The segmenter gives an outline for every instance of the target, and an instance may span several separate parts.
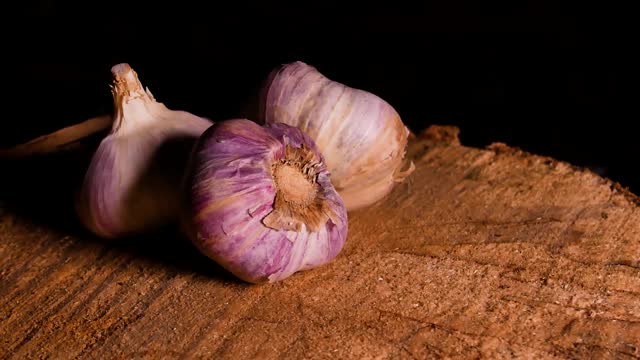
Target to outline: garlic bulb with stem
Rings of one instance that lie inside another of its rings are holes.
[[[101,141],[91,160],[76,200],[76,211],[82,223],[96,235],[106,238],[124,237],[151,230],[178,220],[180,197],[179,188],[189,155],[196,140],[213,122],[185,111],[172,110],[156,100],[148,89],[144,89],[135,71],[125,62],[112,67],[113,84],[112,89],[115,111],[109,134]]]
[[[402,181],[415,170],[412,161],[408,170],[402,171],[408,139],[409,131],[394,108],[378,96],[366,91],[353,88],[327,78],[314,67],[303,62],[298,61],[283,65],[272,71],[261,92],[259,101],[260,121],[267,123],[282,123],[298,127],[307,133],[315,142],[326,160],[332,183],[344,201],[348,210],[353,210],[368,206],[382,199],[391,191],[395,183]]]
[[[347,237],[347,213],[342,200],[331,184],[323,157],[314,142],[299,129],[283,124],[261,125],[246,119],[232,119],[215,124],[200,137],[190,160],[184,183],[185,193],[183,230],[201,252],[241,279],[253,283],[273,282],[282,280],[299,271],[314,268],[332,261],[342,249]]]

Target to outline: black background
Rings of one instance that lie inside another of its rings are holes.
[[[351,86],[371,91],[391,103],[411,129],[417,132],[431,124],[453,124],[461,127],[461,140],[465,145],[482,146],[498,141],[588,167],[640,193],[640,177],[637,170],[640,151],[635,124],[638,120],[636,86],[630,79],[638,63],[632,59],[638,41],[631,37],[632,11],[610,3],[603,6],[537,2],[505,4],[452,1],[404,5],[398,2],[379,5],[368,3],[315,3],[263,1],[257,4],[241,3],[153,5],[111,2],[60,3],[41,1],[24,4],[15,25],[5,31],[4,57],[13,64],[5,70],[5,87],[10,93],[0,129],[0,146],[8,146],[112,110],[109,67],[120,62],[128,62],[157,99],[171,108],[189,111],[216,121],[239,116],[270,70],[279,64],[299,59],[317,67],[326,76]]]

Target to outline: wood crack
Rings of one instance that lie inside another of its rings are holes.
[[[458,337],[461,335],[478,338],[492,338],[513,346],[518,346],[538,351],[542,353],[549,353],[549,350],[535,347],[528,345],[512,341],[508,339],[493,335],[468,332],[453,328],[444,326],[440,324],[435,323],[420,319],[386,310],[376,309],[380,312],[403,319],[415,322],[422,325],[406,337],[407,338],[400,342],[403,344],[409,341],[421,331],[427,328],[432,328],[437,329]]]
[[[52,276],[52,274],[64,265],[71,254],[80,249],[82,245],[80,241],[74,241],[64,248],[63,252],[59,256],[58,261],[49,264],[46,268],[39,272],[39,274],[28,282],[22,291],[32,293],[34,288],[41,287],[39,286]],[[5,303],[12,303],[16,297],[20,296],[20,292],[16,292],[13,296],[7,297],[2,292],[0,295],[6,300]],[[30,266],[30,262],[26,262],[23,267],[25,272]],[[7,286],[3,289],[6,293],[10,287],[10,283],[8,282],[3,285]],[[14,280],[24,273],[24,271],[15,276]]]
[[[489,220],[485,219],[481,220],[468,220],[444,222],[433,222],[429,223],[421,222],[420,223],[394,227],[390,229],[391,231],[404,230],[409,229],[413,231],[418,228],[436,228],[446,226],[473,225],[477,225],[489,227],[515,227],[525,225],[545,225],[551,223],[565,223],[568,221],[552,217],[546,218],[535,217],[535,218],[511,221],[505,220],[501,221],[497,220]]]
[[[12,352],[17,352],[24,346],[43,329],[42,325],[59,312],[90,284],[96,274],[94,272],[89,279],[81,284],[61,302],[39,320],[31,330],[26,335],[20,344],[13,349]],[[132,258],[128,258],[117,268],[113,269],[106,279],[100,283],[95,291],[91,293],[88,299],[92,299],[105,288],[120,270],[131,262]],[[78,312],[84,308],[89,301],[86,300],[76,307],[68,319],[72,319],[75,315]],[[108,261],[113,260],[106,257],[108,250],[103,248],[103,251],[99,257],[100,258]],[[63,322],[57,326],[59,327],[64,326],[67,322]]]
[[[84,354],[92,350],[101,346],[116,333],[120,331],[124,331],[125,329],[139,320],[146,315],[146,311],[157,299],[164,290],[170,286],[171,280],[177,275],[174,273],[169,273],[163,280],[159,282],[161,284],[157,288],[152,290],[146,298],[144,298],[136,303],[143,303],[143,306],[135,307],[130,313],[134,313],[133,317],[128,316],[123,319],[119,319],[106,329],[105,333],[96,341],[90,343],[85,346],[77,357],[78,358],[82,358]],[[125,294],[123,289],[122,294],[118,299]]]
[[[187,345],[185,353],[187,357],[193,356],[193,353],[206,338],[209,333],[214,329],[218,319],[214,319],[213,321],[208,323],[200,334],[195,339],[193,342]],[[244,309],[247,311],[263,300],[262,299],[269,293],[263,290],[259,292],[258,298],[247,302],[248,309]],[[231,338],[223,335],[223,340],[214,353],[214,358],[219,356],[224,350]],[[243,322],[241,317],[236,317],[230,325],[230,329],[226,330],[225,332],[230,334],[235,332],[236,330]],[[219,317],[223,317],[228,314],[223,312]],[[231,318],[235,317],[233,313],[231,313]],[[246,299],[243,296],[241,301]]]
[[[584,312],[588,314],[592,313],[596,309],[592,308],[587,308],[565,304],[558,303],[541,300],[531,299],[512,296],[502,296],[500,299],[504,301],[509,301],[517,303],[525,306],[534,308],[538,305],[547,305],[580,311]],[[590,320],[596,320],[618,322],[625,323],[633,325],[640,324],[640,320],[635,320],[618,318],[614,317],[605,317],[596,315],[594,316],[590,316]]]

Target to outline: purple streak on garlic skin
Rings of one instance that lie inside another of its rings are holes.
[[[243,280],[254,283],[280,281],[299,271],[317,267],[332,261],[342,249],[347,235],[347,214],[341,199],[331,185],[324,163],[319,166],[317,180],[319,191],[326,199],[335,215],[328,219],[314,233],[304,226],[300,231],[278,230],[265,225],[264,220],[274,209],[274,199],[278,190],[272,174],[272,166],[285,156],[287,144],[298,148],[302,144],[307,145],[318,159],[322,158],[312,140],[299,130],[282,124],[264,127],[245,119],[235,119],[219,123],[206,131],[199,140],[191,160],[192,167],[187,176],[187,225],[192,241],[203,253]]]
[[[93,232],[103,237],[111,237],[115,235],[109,229],[114,229],[115,217],[114,210],[111,204],[114,200],[115,190],[113,186],[119,182],[119,174],[115,171],[110,171],[116,167],[115,154],[111,151],[110,140],[104,140],[104,146],[99,146],[87,171],[88,174],[102,174],[102,176],[86,176],[84,185],[81,189],[78,200],[76,203],[76,209],[81,221]]]

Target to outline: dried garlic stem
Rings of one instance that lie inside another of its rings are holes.
[[[85,121],[81,123],[69,126],[51,133],[36,138],[25,143],[20,144],[8,149],[0,149],[0,157],[20,157],[53,152],[96,133],[110,128],[113,120],[112,115],[102,115]]]
[[[319,162],[314,153],[303,145],[300,149],[287,145],[284,158],[273,165],[272,174],[277,191],[272,212],[262,221],[268,227],[279,230],[301,231],[303,223],[309,231],[317,231],[327,220],[333,216],[332,209],[327,200],[321,194],[320,185],[317,181],[316,168]]]

